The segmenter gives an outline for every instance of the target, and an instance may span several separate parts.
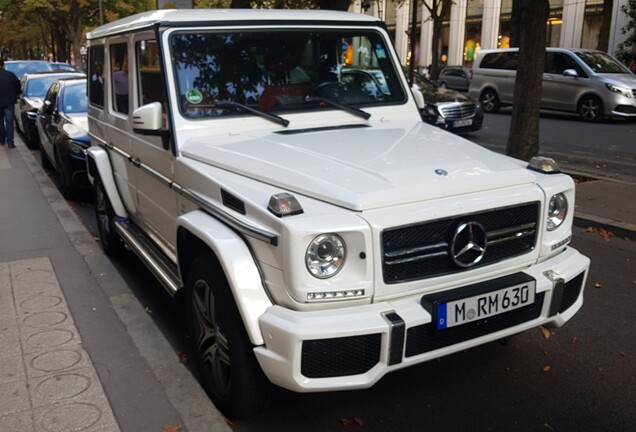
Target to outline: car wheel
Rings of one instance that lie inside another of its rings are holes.
[[[43,168],[48,169],[52,169],[53,167],[41,143],[40,143],[39,147],[40,157],[40,161]]]
[[[442,81],[442,82],[439,83],[439,88],[443,88],[444,89],[448,88],[448,87],[447,83]]]
[[[480,101],[483,111],[487,113],[495,113],[499,111],[500,107],[500,102],[497,94],[493,89],[488,89],[481,93]]]
[[[106,193],[103,185],[98,175],[94,179],[94,201],[97,224],[98,231],[102,248],[106,254],[112,257],[121,256],[125,251],[125,247],[123,242],[116,230],[114,224],[115,214],[109,199]]]
[[[253,353],[253,349],[227,282],[218,263],[213,256],[207,254],[196,258],[191,265],[187,277],[187,321],[199,368],[203,386],[216,407],[228,418],[237,419],[256,413],[266,405],[273,386],[263,374]]]
[[[604,117],[604,110],[602,102],[598,97],[594,96],[585,96],[579,103],[578,108],[578,112],[582,120],[588,122],[597,122],[601,121]]]

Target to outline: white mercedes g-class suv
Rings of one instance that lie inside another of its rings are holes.
[[[369,16],[328,11],[260,10],[164,10],[135,15],[98,28],[88,34],[89,126],[92,144],[87,153],[102,246],[109,255],[129,249],[137,253],[172,295],[182,294],[204,386],[217,406],[228,417],[246,416],[263,406],[273,385],[300,392],[369,388],[387,373],[541,326],[561,326],[581,308],[589,260],[570,247],[575,183],[550,159],[536,158],[528,163],[502,156],[421,121],[416,93],[411,92],[383,22]]]

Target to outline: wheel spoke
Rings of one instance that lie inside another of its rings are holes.
[[[228,340],[222,332],[219,324],[215,306],[215,298],[211,289],[204,279],[194,282],[191,306],[193,310],[196,342],[199,349],[204,372],[213,383],[214,390],[224,395],[229,392],[230,380],[230,367],[231,363]]]

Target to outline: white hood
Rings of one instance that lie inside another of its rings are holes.
[[[260,137],[245,135],[224,138],[225,145],[209,144],[199,139],[188,141],[182,148],[182,156],[238,173],[301,195],[305,195],[350,209],[359,211],[533,182],[536,177],[511,159],[490,151],[459,137],[422,123],[416,123],[403,127],[386,128],[370,127],[277,133]]]

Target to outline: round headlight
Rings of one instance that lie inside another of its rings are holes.
[[[308,247],[305,258],[307,267],[310,273],[314,276],[321,279],[329,278],[338,273],[344,263],[346,255],[346,250],[344,242],[340,237],[334,234],[324,234],[315,238]]]
[[[547,227],[548,231],[552,231],[556,229],[563,223],[566,218],[568,211],[568,203],[566,197],[562,192],[551,197],[549,204],[548,211]]]

